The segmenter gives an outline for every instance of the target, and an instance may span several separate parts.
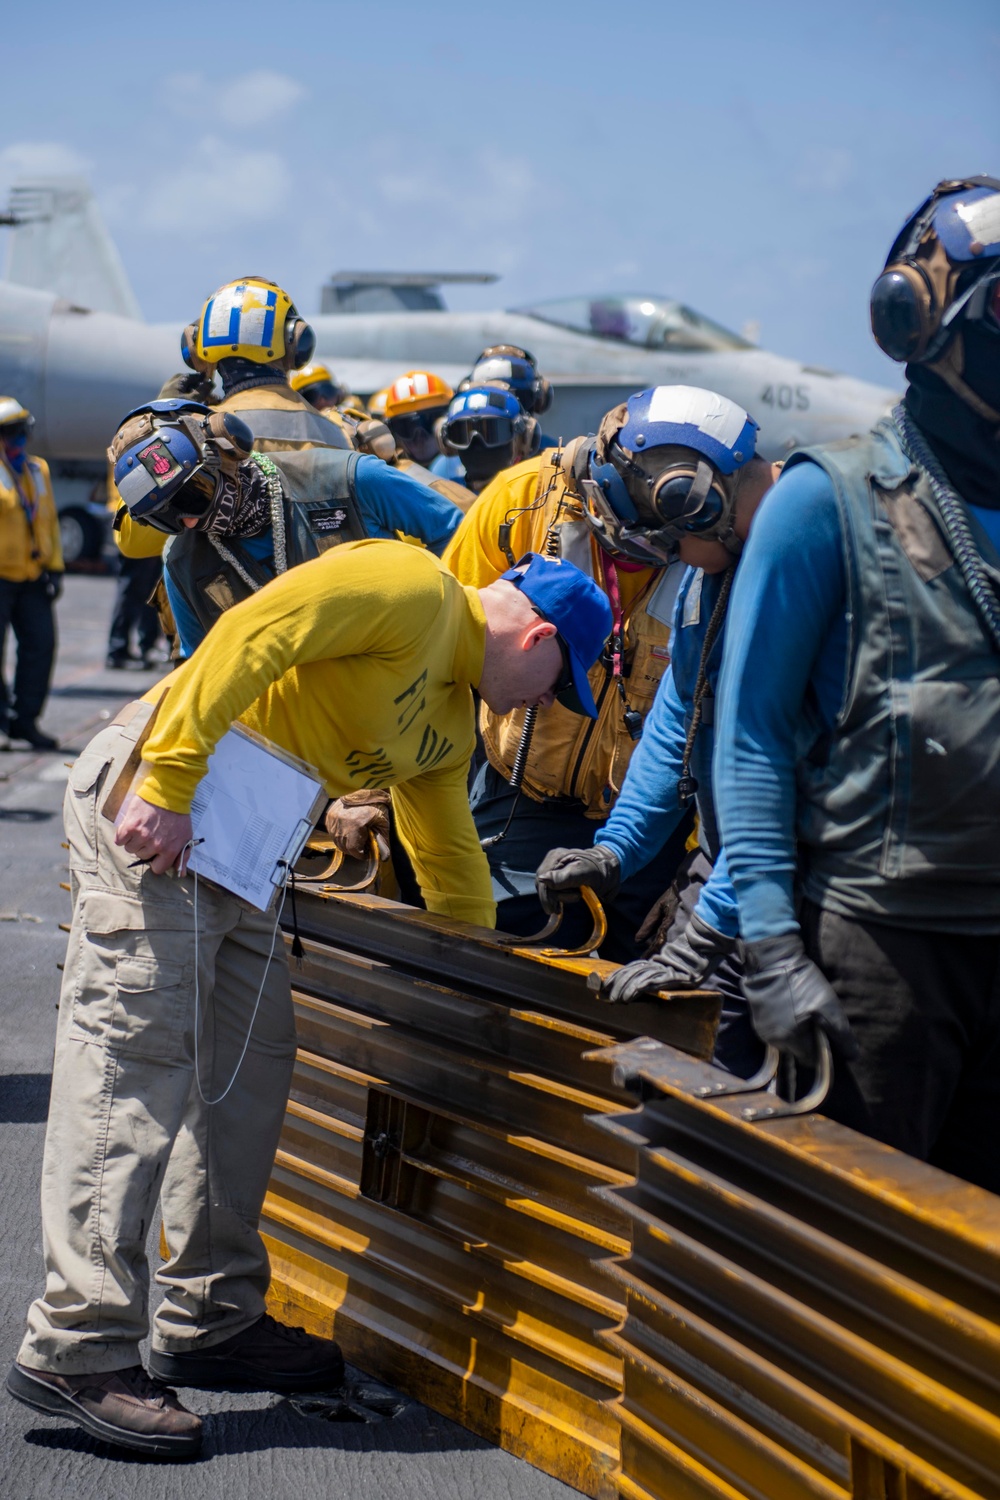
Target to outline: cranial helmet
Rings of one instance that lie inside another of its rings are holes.
[[[229,358],[239,358],[262,365],[275,364],[287,371],[305,366],[313,357],[316,342],[313,330],[298,314],[288,294],[275,283],[264,278],[251,276],[225,284],[208,299],[197,322],[186,326],[181,337],[182,356],[188,365],[204,374],[213,374],[218,363]]]
[[[499,345],[484,349],[478,357],[469,378],[469,385],[492,385],[500,382],[509,387],[517,397],[525,411],[539,417],[550,407],[552,399],[552,389],[548,380],[539,375],[536,361],[530,352],[517,346]]]
[[[0,436],[9,436],[13,430],[23,429],[25,434],[29,433],[34,425],[34,419],[31,414],[16,398],[7,396],[0,396]]]
[[[327,364],[317,361],[312,361],[291,372],[289,379],[290,386],[312,404],[336,405],[345,400],[350,393],[347,387],[337,381]]]
[[[964,334],[973,324],[1000,339],[1000,180],[988,176],[942,181],[904,225],[893,244],[884,269],[872,288],[870,303],[872,333],[880,348],[893,360],[932,367],[978,414],[998,423],[1000,416],[964,379]]]
[[[253,447],[252,430],[234,413],[213,412],[200,403],[178,399],[153,401],[130,412],[120,425],[107,452],[114,469],[114,483],[132,519],[172,534],[183,530],[183,517],[196,517],[202,523],[212,511],[223,479],[234,479],[240,463],[247,459]]]
[[[675,558],[680,540],[689,535],[720,541],[736,556],[742,547],[733,530],[738,471],[754,457],[758,426],[737,403],[701,387],[658,386],[638,393],[605,416],[591,451],[588,476],[579,481],[590,525],[604,548],[648,565],[661,566]]]
[[[526,413],[514,394],[508,390],[492,386],[473,386],[454,397],[440,426],[440,442],[444,452],[461,456],[467,477],[474,482],[482,482],[509,466],[537,453],[541,444],[537,421]]]

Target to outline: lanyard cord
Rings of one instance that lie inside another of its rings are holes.
[[[690,762],[702,718],[704,700],[709,690],[707,670],[710,657],[723,625],[736,566],[734,561],[727,570],[722,582],[717,600],[708,624],[699,663],[693,700],[693,709],[682,758],[681,772],[677,785],[677,795],[680,807],[687,807],[698,790],[698,781],[691,775]]]
[[[283,893],[276,915],[269,953],[240,1056],[229,1082],[223,1092],[214,1098],[207,1098],[202,1088],[199,1046],[200,1020],[199,951],[198,894],[198,876],[196,871],[192,871],[194,882],[194,952],[195,974],[195,1014],[194,1047],[195,1077],[199,1095],[205,1104],[211,1106],[221,1103],[233,1087],[246,1055],[261,1001],[264,987],[274,954],[287,888]]]

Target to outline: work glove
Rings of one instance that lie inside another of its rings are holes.
[[[796,932],[745,944],[743,991],[749,1005],[754,1028],[761,1039],[791,1053],[801,1062],[810,1066],[815,1062],[814,1024],[821,1026],[840,1055],[848,1059],[856,1055],[858,1048],[842,1003],[818,967],[805,953],[801,936]]]
[[[621,874],[618,859],[610,848],[599,844],[589,849],[555,848],[546,855],[536,871],[536,889],[542,909],[550,915],[557,913],[563,904],[580,900],[580,886],[589,886],[603,903],[613,900],[619,889]]]
[[[49,599],[54,602],[60,598],[63,592],[63,573],[60,571],[50,572],[45,573],[45,582],[46,592]]]
[[[389,810],[391,799],[389,791],[381,789],[363,789],[334,800],[328,805],[324,818],[324,828],[331,836],[336,847],[347,857],[361,859],[367,856],[369,845],[369,835],[374,835],[378,848],[379,858],[384,861],[389,858],[389,837],[390,829]]]
[[[175,399],[189,399],[206,405],[211,404],[213,397],[213,379],[200,372],[190,370],[172,375],[162,386],[156,399],[160,400]]]
[[[721,933],[693,913],[679,937],[666,944],[656,956],[632,962],[619,968],[602,988],[601,994],[610,1003],[625,1004],[663,989],[689,989],[702,987],[710,973],[735,948],[736,940]]]

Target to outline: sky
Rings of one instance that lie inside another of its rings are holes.
[[[1000,175],[1000,7],[995,0],[861,0],[633,5],[521,3],[310,1],[74,5],[37,0],[4,20],[4,85],[0,95],[0,194],[28,174],[82,175],[90,180],[147,320],[187,321],[221,282],[255,271],[282,282],[305,315],[318,310],[321,283],[339,269],[494,271],[498,285],[450,290],[452,308],[514,307],[567,294],[641,291],[675,297],[736,331],[757,324],[763,348],[895,387],[900,375],[875,348],[868,325],[868,292],[900,224],[940,177],[982,172]]]

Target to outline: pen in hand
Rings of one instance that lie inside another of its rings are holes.
[[[140,858],[130,863],[126,869],[134,869],[141,866],[151,864],[152,858]],[[187,849],[192,849],[205,842],[205,838],[197,838],[190,841],[185,847]]]

